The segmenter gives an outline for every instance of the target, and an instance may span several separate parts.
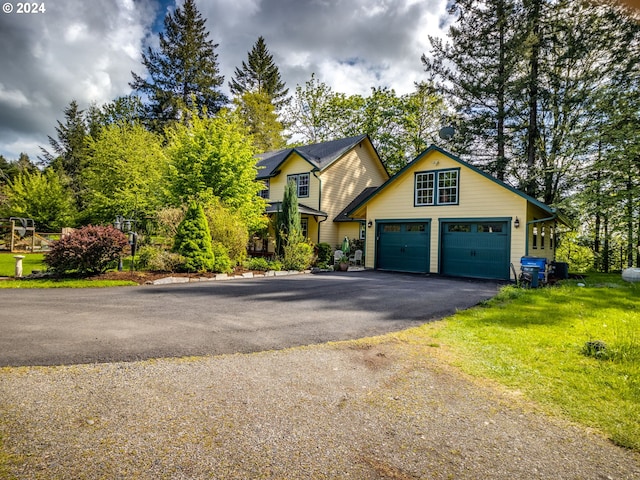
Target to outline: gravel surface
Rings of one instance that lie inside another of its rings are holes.
[[[8,463],[6,477],[22,479],[316,479],[331,478],[378,479],[640,479],[640,455],[615,446],[597,433],[544,414],[517,394],[468,378],[439,358],[439,348],[411,345],[387,336],[383,340],[373,339],[252,354],[56,367],[21,367],[0,369],[0,436]]]

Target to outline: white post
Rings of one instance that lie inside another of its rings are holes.
[[[15,270],[15,277],[17,278],[21,278],[23,274],[23,267],[22,262],[25,257],[24,255],[15,255],[14,258],[16,259]]]

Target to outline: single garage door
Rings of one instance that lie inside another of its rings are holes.
[[[429,248],[430,226],[429,221],[401,221],[397,222],[382,222],[377,225],[377,257],[376,268],[386,270],[409,272],[425,273],[429,271]]]
[[[441,254],[440,261],[442,274],[456,276],[497,279],[509,279],[510,240],[508,226],[508,222],[500,221],[463,221],[459,222],[451,221],[441,223]]]

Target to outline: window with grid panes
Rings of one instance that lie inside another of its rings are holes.
[[[305,173],[303,174],[295,174],[287,176],[287,182],[294,181],[296,185],[297,189],[297,197],[300,198],[309,196],[309,173]]]
[[[434,205],[434,172],[424,172],[422,173],[417,173],[415,181],[416,182],[415,191],[415,205]]]
[[[457,170],[447,170],[427,172],[419,172],[415,174],[415,206],[442,205],[452,205],[458,203],[459,181],[459,171]]]

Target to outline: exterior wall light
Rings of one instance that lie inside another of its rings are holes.
[[[368,228],[371,228],[373,224],[373,223],[370,219],[367,224]]]
[[[515,228],[519,228],[520,224],[520,222],[518,218],[519,217],[516,217],[514,222],[514,226]]]

